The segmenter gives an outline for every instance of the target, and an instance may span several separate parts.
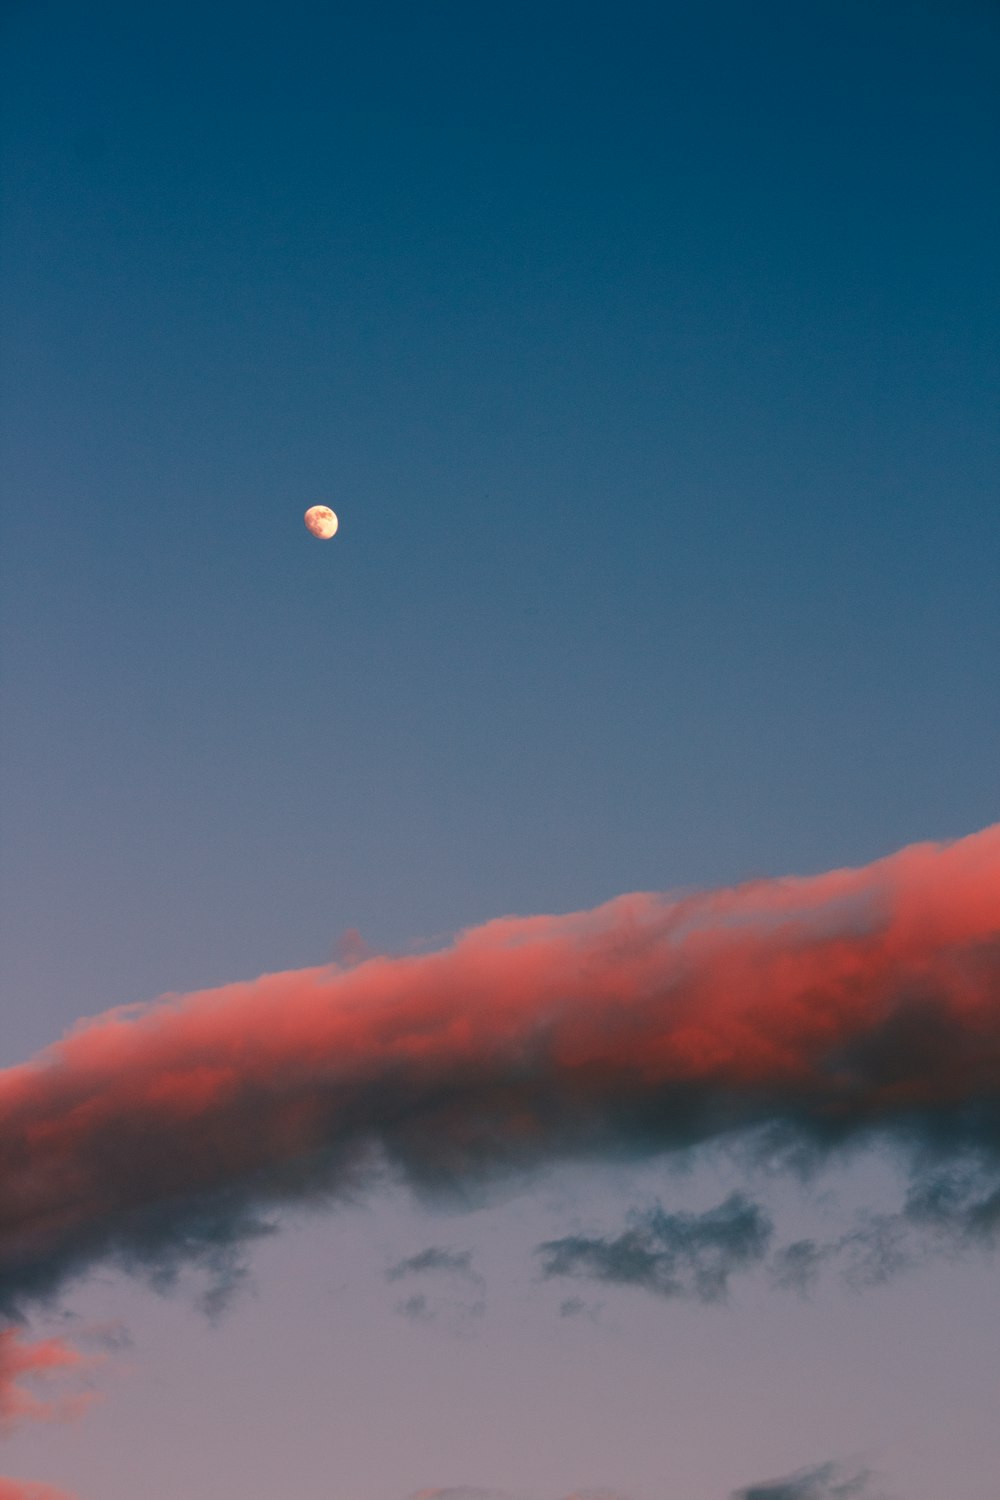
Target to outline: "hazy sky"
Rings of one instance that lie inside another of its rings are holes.
[[[98,4],[10,4],[3,26],[3,779],[0,1063],[7,1069],[108,1008],[374,953],[424,954],[493,917],[581,911],[626,892],[696,889],[867,864],[913,842],[961,838],[996,822],[1000,803],[1000,508],[997,503],[999,14],[989,0],[552,3]],[[33,1389],[102,1396],[71,1421],[11,1421],[0,1470],[91,1500],[400,1500],[413,1493],[551,1500],[595,1491],[630,1500],[995,1500],[1000,1461],[997,1266],[977,1247],[868,1282],[825,1262],[812,1289],[781,1288],[753,1238],[760,1211],[784,1241],[835,1242],[866,1211],[897,1213],[909,1179],[886,1147],[834,1157],[815,1178],[759,1167],[713,1143],[691,1155],[547,1156],[529,1174],[427,1203],[398,1182],[327,1209],[295,1205],[218,1273],[233,1294],[214,1317],[201,1307],[212,1269],[185,1269],[172,1290],[101,1260],[31,1315],[21,1343],[53,1335],[99,1361]],[[698,1291],[699,1257],[740,1241],[726,1299]],[[653,1278],[611,1276],[606,1253],[659,1256]],[[333,505],[340,534],[321,544],[301,524],[309,504]],[[668,1296],[654,1278],[677,1252],[683,1286]]]

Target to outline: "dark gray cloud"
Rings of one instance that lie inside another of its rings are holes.
[[[390,1266],[384,1274],[390,1283],[414,1276],[455,1277],[472,1289],[472,1296],[453,1298],[431,1297],[424,1291],[417,1292],[395,1304],[395,1311],[415,1321],[432,1321],[440,1318],[452,1324],[456,1331],[462,1329],[470,1320],[482,1317],[486,1309],[485,1279],[474,1269],[472,1252],[468,1250],[457,1251],[437,1246],[431,1246]]]
[[[704,1302],[718,1302],[726,1296],[730,1275],[759,1264],[766,1255],[773,1232],[771,1222],[759,1205],[736,1192],[723,1203],[703,1213],[667,1213],[661,1206],[631,1213],[627,1230],[612,1237],[572,1235],[543,1243],[536,1248],[544,1278],[566,1276],[586,1278],[617,1285],[638,1287],[664,1297],[695,1297]]]
[[[456,1251],[436,1246],[430,1246],[424,1250],[401,1260],[388,1268],[385,1274],[388,1281],[396,1281],[405,1276],[430,1272],[443,1272],[457,1275],[479,1283],[481,1279],[472,1267],[472,1251]]]
[[[815,1286],[823,1266],[836,1252],[832,1245],[820,1244],[810,1239],[801,1239],[780,1248],[772,1256],[768,1269],[772,1284],[780,1290],[793,1290],[804,1296]]]
[[[756,1483],[732,1493],[731,1500],[880,1500],[873,1488],[874,1476],[869,1469],[848,1469],[835,1462],[828,1462],[818,1466],[802,1470],[785,1477]]]
[[[925,1174],[911,1182],[902,1216],[907,1223],[955,1248],[977,1247],[992,1250],[1000,1241],[1000,1172],[995,1163],[980,1157],[975,1160],[957,1163]]]
[[[724,1300],[731,1275],[764,1264],[773,1287],[809,1294],[825,1267],[835,1271],[855,1291],[874,1287],[937,1256],[957,1256],[973,1250],[992,1252],[1000,1242],[1000,1176],[980,1161],[950,1169],[940,1168],[916,1176],[899,1211],[860,1211],[850,1229],[828,1239],[803,1238],[775,1249],[768,1257],[774,1229],[767,1211],[743,1193],[733,1193],[724,1203],[702,1214],[670,1213],[659,1207],[631,1212],[625,1230],[607,1236],[572,1234],[536,1246],[544,1278],[566,1276],[643,1289],[663,1297],[695,1297],[707,1303]],[[559,1305],[560,1316],[571,1317],[591,1311],[580,1297],[570,1296]]]
[[[35,1304],[54,1306],[65,1285],[83,1273],[96,1260],[138,1278],[163,1295],[175,1291],[187,1270],[200,1274],[203,1284],[195,1300],[210,1319],[221,1315],[249,1277],[245,1254],[250,1243],[276,1233],[277,1226],[253,1206],[252,1193],[242,1186],[213,1194],[186,1195],[168,1203],[151,1205],[90,1226],[87,1233],[65,1243],[57,1254],[24,1259],[0,1272],[0,1318],[15,1323],[25,1322]],[[0,1220],[4,1212],[0,1195]]]
[[[917,1174],[911,1182],[902,1207],[896,1212],[863,1211],[852,1228],[826,1241],[806,1238],[791,1243],[774,1252],[768,1269],[773,1283],[780,1288],[808,1293],[825,1265],[837,1266],[845,1282],[856,1289],[882,1284],[898,1273],[923,1264],[936,1255],[956,1256],[975,1250],[988,1253],[996,1249],[1000,1238],[1000,1173],[988,1163],[979,1159]]]

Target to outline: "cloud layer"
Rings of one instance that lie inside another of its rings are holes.
[[[1000,825],[949,845],[919,845],[866,868],[684,896],[630,895],[585,914],[491,921],[437,953],[292,972],[107,1013],[82,1025],[32,1062],[0,1072],[0,1310],[12,1315],[102,1260],[168,1280],[185,1261],[205,1264],[224,1289],[244,1241],[269,1230],[266,1215],[285,1202],[324,1202],[391,1172],[421,1191],[461,1191],[479,1178],[568,1158],[652,1155],[743,1132],[812,1151],[881,1133],[912,1146],[915,1160],[947,1169],[936,1199],[914,1180],[921,1212],[995,1223],[1000,1202],[988,1187],[1000,1161]]]

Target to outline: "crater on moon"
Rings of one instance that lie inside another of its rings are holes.
[[[339,524],[337,516],[329,507],[322,505],[314,505],[305,512],[304,520],[307,528],[315,537],[322,539],[330,539],[336,532]]]

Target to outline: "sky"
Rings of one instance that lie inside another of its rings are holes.
[[[995,1500],[1000,1443],[995,1241],[1000,1240],[1000,507],[997,503],[999,14],[990,0],[441,3],[38,3],[5,6],[0,66],[3,527],[0,531],[0,772],[0,1500],[758,1500]],[[337,537],[316,541],[301,518],[317,502],[338,512]]]

